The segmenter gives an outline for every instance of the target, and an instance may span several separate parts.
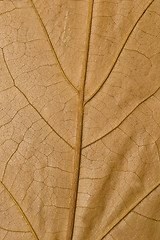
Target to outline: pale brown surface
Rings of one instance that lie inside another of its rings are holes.
[[[160,0],[120,0],[24,0],[2,0],[0,4],[0,144],[0,240],[138,240],[160,240],[160,153]]]

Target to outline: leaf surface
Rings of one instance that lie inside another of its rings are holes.
[[[7,240],[115,240],[137,239],[144,240],[159,240],[160,236],[159,188],[160,182],[159,176],[160,170],[160,85],[160,0],[137,0],[133,1],[101,0],[2,0],[0,4],[0,147],[1,162],[0,167],[0,239]]]

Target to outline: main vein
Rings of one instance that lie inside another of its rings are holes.
[[[74,172],[72,186],[72,191],[71,195],[70,208],[68,224],[67,236],[66,240],[72,240],[74,227],[77,198],[79,181],[80,163],[81,159],[82,139],[83,126],[84,106],[84,100],[85,86],[87,71],[88,62],[89,50],[91,31],[93,10],[94,0],[89,0],[88,20],[87,25],[86,43],[85,52],[82,70],[81,77],[80,85],[80,89],[78,98],[78,114],[77,121],[76,140],[76,144],[74,162]]]

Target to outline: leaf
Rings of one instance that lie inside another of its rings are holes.
[[[160,220],[159,202],[160,197],[159,180],[160,166],[160,73],[159,69],[160,63],[160,0],[111,1],[107,0],[50,0],[2,0],[0,4],[0,98],[1,107],[0,128],[1,159],[0,172],[0,239],[7,240],[102,240],[151,239],[158,240],[160,236],[159,224]]]

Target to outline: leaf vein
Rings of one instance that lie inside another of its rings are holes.
[[[118,125],[108,132],[99,138],[88,144],[83,147],[83,149],[84,149],[93,144],[102,139],[118,128],[134,111],[142,104],[150,98],[157,92],[158,92],[158,91],[160,88],[159,86],[152,94],[147,97],[142,101],[128,114]]]
[[[2,48],[3,59],[4,57],[4,62],[8,71],[9,74],[12,80],[15,87],[25,98],[30,105],[38,114],[45,122],[52,130],[56,135],[60,138],[69,146],[73,149],[75,148],[57,132],[47,121],[42,115],[36,108],[29,100],[25,94],[23,92],[16,84],[14,79],[12,75],[6,60],[5,57],[3,49]]]
[[[31,231],[31,232],[36,240],[40,240],[39,239],[36,233],[27,217],[17,201],[8,189],[1,180],[0,183],[2,186],[6,191],[10,197],[17,207],[25,220]]]
[[[0,230],[1,229],[8,232],[23,233],[28,233],[32,231],[28,231],[14,230],[5,228],[0,226]]]
[[[137,20],[132,27],[127,36],[118,53],[116,58],[113,63],[106,76],[97,89],[92,93],[90,97],[88,97],[84,103],[85,106],[99,91],[103,86],[104,84],[105,83],[112,72],[122,52],[128,40],[138,23],[141,19],[147,10],[151,5],[154,1],[155,0],[152,0],[146,7],[138,18]]]
[[[78,111],[76,135],[76,144],[74,160],[74,171],[72,183],[72,192],[70,204],[70,209],[68,223],[67,238],[65,239],[69,240],[72,240],[73,236],[75,217],[78,191],[79,183],[79,179],[80,167],[81,159],[82,141],[83,127],[84,107],[84,102],[85,86],[86,78],[88,63],[90,40],[92,24],[92,18],[93,12],[94,0],[89,0],[88,15],[86,33],[86,37],[84,57],[81,75],[80,84],[80,89],[78,103]]]
[[[108,229],[105,233],[103,233],[101,237],[96,240],[103,240],[105,236],[107,236],[111,231],[113,229],[126,217],[129,213],[133,211],[133,209],[134,209],[147,197],[155,190],[160,186],[160,182],[157,184],[148,192],[140,199],[124,214]]]
[[[79,93],[78,89],[73,85],[66,75],[58,58],[52,43],[46,28],[43,22],[37,9],[34,3],[33,4],[33,0],[30,0],[30,1],[35,12],[38,18],[43,30],[45,34],[51,49],[55,58],[59,68],[63,76],[66,81],[72,88],[73,89],[78,93]]]

